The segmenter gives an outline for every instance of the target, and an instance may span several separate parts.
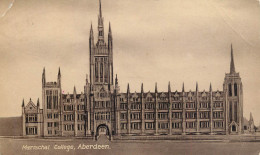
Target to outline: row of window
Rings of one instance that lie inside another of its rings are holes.
[[[52,126],[57,127],[59,126],[59,122],[48,122],[47,125],[47,127],[54,127]]]
[[[63,102],[68,102],[66,103],[74,102],[75,99],[73,99],[69,98],[68,99],[64,99]],[[79,98],[81,99],[77,99],[75,100],[81,101],[79,102],[84,102],[84,98]]]
[[[73,111],[75,107],[74,105],[64,105],[64,111]],[[85,105],[77,105],[77,110],[85,110]]]
[[[60,114],[56,113],[51,114],[53,113],[47,113],[47,117],[48,119],[52,119],[52,118],[56,119],[60,116],[58,115]]]
[[[30,123],[37,122],[37,114],[26,114],[25,119],[26,119],[26,123]]]
[[[169,127],[169,123],[165,122],[159,122],[158,125],[158,129],[168,129]],[[149,130],[150,129],[155,129],[155,123],[153,122],[146,122],[145,125],[145,129]],[[216,121],[213,123],[213,127],[216,128],[223,128],[224,126],[224,125],[223,121]],[[182,127],[182,122],[173,122],[172,125],[172,129],[181,129]],[[197,128],[197,122],[186,122],[186,128]],[[210,123],[207,121],[201,121],[199,127],[202,128],[208,128],[210,127]],[[130,123],[131,129],[141,129],[141,123]],[[121,129],[127,129],[127,123],[121,123]]]
[[[65,124],[64,126],[64,130],[67,131],[74,131],[74,124]]]
[[[35,126],[33,127],[26,127],[26,135],[37,135],[37,127]]]
[[[197,112],[186,112],[186,118],[189,119],[196,119],[197,117]],[[213,112],[213,118],[216,119],[220,119],[224,118],[223,112],[221,111],[217,112]],[[199,113],[200,119],[209,119],[210,117],[210,112],[201,112]],[[151,120],[155,119],[155,113],[145,113],[145,115],[144,115],[146,120]],[[182,112],[173,112],[172,114],[172,118],[175,119],[181,119],[182,117]],[[168,119],[168,113],[158,113],[158,119]],[[140,118],[140,113],[131,113],[130,115],[131,119],[135,119],[139,120]],[[120,119],[127,119],[127,113],[121,113],[120,115]]]
[[[95,120],[110,120],[110,112],[98,112],[96,113],[95,114]]]
[[[74,131],[74,124],[65,124],[64,126],[64,130],[67,131]],[[85,129],[85,124],[78,124],[77,126],[77,130],[80,131],[84,131]]]
[[[64,121],[74,121],[74,115],[72,114],[68,114],[64,115]]]
[[[131,100],[129,101],[137,102],[141,102],[141,98],[138,98],[134,97],[129,99]],[[148,97],[144,99],[145,101],[150,102],[155,101],[155,98],[149,97]],[[172,97],[172,100],[175,101],[179,101],[183,99],[182,97],[174,97],[176,96]],[[186,101],[193,101],[197,98],[195,97],[186,97],[184,98],[188,100]],[[210,99],[210,97],[202,96],[204,97],[202,97],[198,100],[202,100],[206,101]],[[159,97],[158,100],[163,101],[168,101],[168,98],[166,97]],[[219,100],[223,98],[219,96],[218,96],[212,98],[215,100]],[[120,101],[121,102],[126,102],[127,100],[127,98],[122,98],[121,96]]]
[[[94,107],[97,108],[104,108],[111,107],[111,106],[109,101],[99,101],[95,102],[95,103]]]
[[[168,110],[169,108],[169,103],[159,103],[158,109],[161,110]],[[131,110],[140,110],[141,108],[141,103],[132,103],[131,106]],[[200,102],[199,104],[199,108],[210,108],[210,103],[208,102]],[[183,105],[182,103],[173,103],[172,105],[172,109],[182,109]],[[145,103],[145,109],[155,109],[155,103]],[[189,109],[194,109],[196,108],[196,104],[193,102],[191,103],[186,103],[186,108]],[[215,102],[217,103],[213,103],[213,107],[216,108],[222,108],[223,106],[223,102]],[[121,103],[120,105],[120,109],[124,110],[128,109],[127,103]]]
[[[58,94],[58,90],[46,90],[46,95],[49,96],[55,95],[56,97]]]

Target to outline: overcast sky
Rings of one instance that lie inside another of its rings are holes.
[[[182,83],[185,82],[185,91],[195,90],[196,81],[199,83],[199,91],[208,90],[211,81],[213,90],[223,90],[223,85],[225,73],[229,72],[230,56],[230,44],[233,44],[236,71],[240,73],[244,87],[244,116],[248,117],[251,111],[258,126],[260,119],[260,85],[259,81],[260,71],[260,8],[258,0],[227,0],[223,1],[215,0],[102,0],[102,7],[106,37],[108,30],[108,23],[111,22],[114,44],[114,73],[118,74],[121,92],[126,92],[126,86],[129,81],[131,92],[139,91],[143,81],[145,91],[154,91],[155,82],[158,82],[158,91],[167,91],[167,83],[171,80],[172,91],[181,90]],[[0,117],[21,116],[21,106],[23,98],[28,102],[31,97],[35,103],[39,96],[41,102],[42,93],[41,78],[43,67],[46,68],[46,81],[53,81],[57,79],[58,68],[61,67],[62,81],[62,91],[72,93],[75,84],[78,94],[83,90],[86,76],[89,72],[89,47],[88,42],[90,26],[92,20],[95,36],[97,42],[97,30],[98,0],[0,0],[0,7],[0,96],[1,100],[0,107]]]

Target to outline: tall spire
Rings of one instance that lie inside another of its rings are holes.
[[[210,82],[210,86],[209,90],[211,93],[212,89],[212,86]]]
[[[155,93],[158,93],[157,86],[157,81],[155,84]]]
[[[196,92],[198,92],[198,82],[196,82]]]
[[[141,93],[144,93],[143,86],[143,82],[141,85]]]
[[[185,92],[184,83],[183,81],[182,92]]]
[[[231,57],[230,70],[230,74],[232,74],[236,73],[235,70],[234,60],[233,55],[233,48],[231,43]]]

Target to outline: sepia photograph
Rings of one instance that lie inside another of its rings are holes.
[[[73,154],[150,155],[165,154],[214,155],[227,154],[260,155],[260,37],[260,0],[104,0],[0,0],[0,151],[0,155],[27,154]]]

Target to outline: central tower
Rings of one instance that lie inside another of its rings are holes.
[[[105,42],[104,31],[104,26],[103,22],[104,20],[102,16],[101,2],[99,0],[99,6],[98,27],[98,40],[96,44],[95,45],[94,39],[94,35],[93,31],[92,24],[91,25],[89,41],[90,61],[90,81],[91,85],[100,85],[108,87],[108,91],[109,89],[110,91],[111,85],[113,85],[113,54],[112,33],[110,24],[109,22],[108,42],[108,43]]]
[[[104,19],[102,15],[101,1],[99,1],[98,29],[98,35],[96,44],[94,38],[93,28],[91,23],[89,42],[90,72],[90,81],[88,89],[89,96],[89,100],[87,102],[87,107],[90,111],[89,120],[90,120],[89,127],[90,125],[92,135],[98,135],[98,131],[100,127],[105,127],[110,136],[112,134],[113,128],[114,117],[113,94],[113,46],[111,26],[109,22],[108,36],[108,40],[106,44],[104,33]]]

